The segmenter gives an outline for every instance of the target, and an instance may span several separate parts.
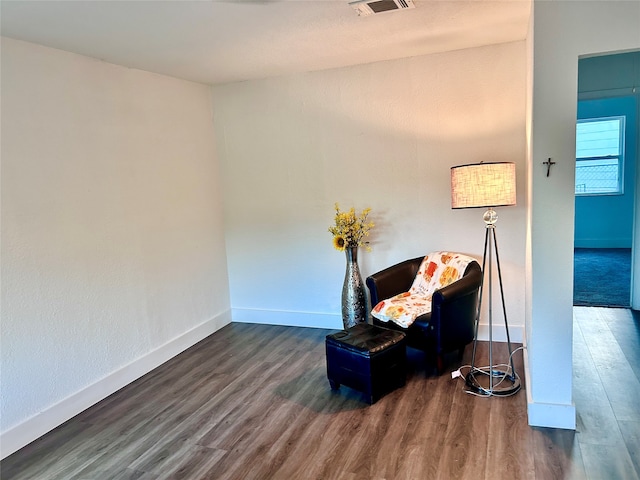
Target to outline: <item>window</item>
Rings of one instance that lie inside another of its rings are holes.
[[[582,120],[578,120],[576,132],[576,162],[575,195],[600,195],[623,194],[622,186],[624,151],[624,130],[625,116],[617,117],[595,118]]]

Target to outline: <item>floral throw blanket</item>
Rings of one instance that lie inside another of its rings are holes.
[[[461,254],[448,252],[432,252],[424,258],[418,270],[417,274],[409,291],[381,301],[372,309],[372,316],[384,322],[392,321],[402,327],[407,328],[413,323],[418,316],[431,312],[431,298],[434,291],[450,284],[462,277],[468,264],[475,259]]]

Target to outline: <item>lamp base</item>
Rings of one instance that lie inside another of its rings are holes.
[[[521,387],[521,382],[517,373],[488,367],[482,368],[473,367],[466,377],[467,392],[482,396],[509,396],[518,392]]]

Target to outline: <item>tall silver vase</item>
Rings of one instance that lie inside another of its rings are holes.
[[[346,270],[342,293],[342,314],[343,324],[345,329],[349,328],[359,323],[366,322],[368,315],[366,301],[365,287],[361,277],[357,260],[358,247],[348,247],[345,249],[346,255]]]

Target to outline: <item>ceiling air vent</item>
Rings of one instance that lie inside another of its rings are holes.
[[[398,10],[416,8],[412,0],[357,0],[349,3],[358,13],[361,16],[366,16]]]

